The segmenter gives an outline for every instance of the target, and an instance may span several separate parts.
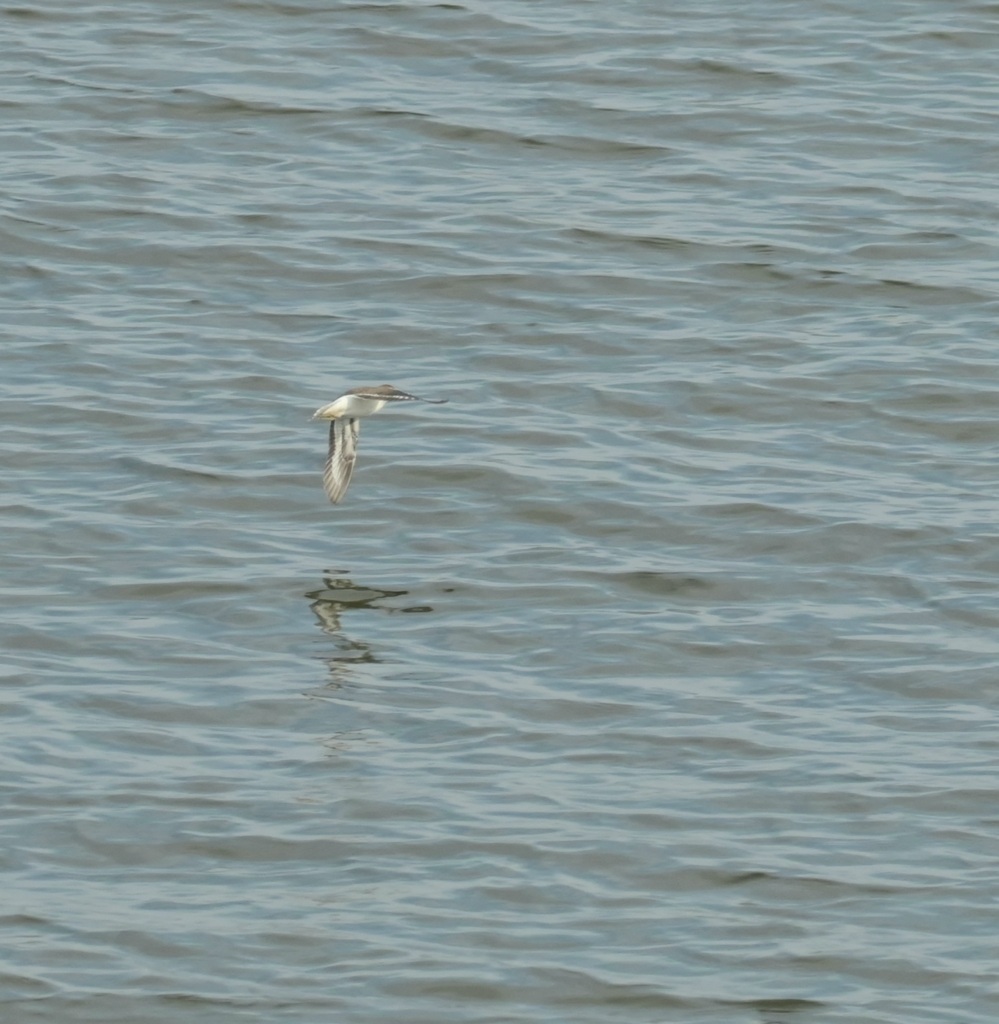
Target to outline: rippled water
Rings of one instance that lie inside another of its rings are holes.
[[[3,302],[2,569],[4,854],[2,1017],[18,1024],[259,1021],[810,1024],[967,1024],[992,1021],[997,1003],[999,686],[996,376],[999,5],[968,2],[706,4],[527,2],[102,4],[58,1],[3,8]],[[347,387],[387,381],[450,404],[389,410],[364,424],[358,471],[344,505],[328,506],[320,482],[326,431],[308,415]]]

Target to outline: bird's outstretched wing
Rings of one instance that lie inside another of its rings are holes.
[[[324,487],[331,503],[336,504],[343,498],[349,485],[356,460],[356,447],[359,434],[359,420],[339,418],[331,421],[330,426],[328,454],[324,469],[323,479]]]

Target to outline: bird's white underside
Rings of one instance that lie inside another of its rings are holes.
[[[330,420],[329,447],[323,475],[324,488],[331,502],[337,505],[347,491],[356,461],[356,449],[359,432],[359,418],[377,413],[389,402],[406,401],[424,401],[439,405],[446,400],[421,399],[388,385],[383,385],[376,388],[356,388],[316,410],[312,418]]]

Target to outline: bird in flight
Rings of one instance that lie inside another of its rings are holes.
[[[444,404],[447,400],[423,399],[386,384],[378,386],[364,386],[351,389],[333,401],[321,407],[314,413],[313,418],[330,420],[329,447],[323,475],[324,487],[331,503],[338,504],[345,494],[349,485],[356,460],[356,447],[359,434],[359,419],[377,412],[392,402],[421,401],[433,404]]]

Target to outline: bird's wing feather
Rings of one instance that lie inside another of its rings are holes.
[[[356,448],[359,431],[359,420],[339,418],[331,421],[330,427],[328,455],[325,464],[323,478],[324,487],[331,503],[336,504],[343,498],[349,485],[356,460]]]

